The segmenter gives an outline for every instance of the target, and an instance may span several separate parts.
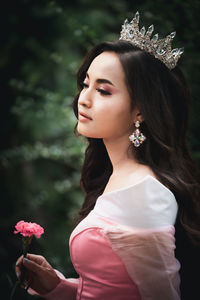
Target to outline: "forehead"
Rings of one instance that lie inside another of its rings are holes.
[[[124,72],[118,56],[116,53],[112,52],[104,52],[94,58],[88,70],[89,75],[90,77],[101,78],[105,78],[110,80],[113,82],[124,81]]]

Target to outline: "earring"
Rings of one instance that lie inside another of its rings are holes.
[[[138,129],[140,125],[140,122],[137,120],[135,123],[136,130],[134,131],[132,135],[129,136],[130,141],[134,144],[135,147],[139,147],[143,142],[145,139],[146,141],[146,137],[142,134],[144,133],[141,133],[139,129]]]

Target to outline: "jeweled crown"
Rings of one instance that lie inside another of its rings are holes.
[[[135,16],[129,24],[127,19],[125,20],[121,31],[119,40],[124,40],[129,41],[136,46],[145,51],[151,54],[158,59],[164,63],[170,70],[175,67],[181,55],[184,51],[184,48],[178,48],[172,50],[171,43],[175,36],[177,32],[173,32],[162,39],[158,40],[158,34],[155,34],[151,39],[151,36],[154,30],[154,25],[149,26],[147,32],[143,26],[139,31],[139,12],[136,12]]]

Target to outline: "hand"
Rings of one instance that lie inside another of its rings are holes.
[[[58,285],[61,280],[58,276],[55,271],[52,267],[46,260],[43,256],[31,254],[27,254],[26,258],[25,259],[22,255],[17,261],[16,266],[16,273],[18,278],[20,279],[22,272],[23,267],[25,267],[26,271],[25,280],[29,287],[30,287],[38,293],[41,294],[45,294],[51,291]]]

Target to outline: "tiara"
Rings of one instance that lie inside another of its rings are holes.
[[[124,40],[129,41],[136,46],[145,51],[151,54],[158,59],[164,63],[170,70],[175,67],[181,55],[184,52],[184,48],[180,48],[172,49],[171,47],[171,43],[177,33],[175,31],[168,35],[163,39],[158,40],[158,34],[155,34],[151,39],[151,36],[154,30],[154,25],[149,26],[148,30],[146,31],[144,25],[139,31],[139,12],[136,12],[135,16],[129,24],[127,19],[125,20],[121,31],[119,40]]]

